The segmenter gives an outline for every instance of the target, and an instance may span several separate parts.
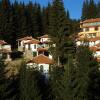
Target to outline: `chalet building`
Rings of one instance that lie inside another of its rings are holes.
[[[45,47],[49,47],[50,39],[51,38],[47,35],[42,35],[44,36],[38,37],[38,38],[41,43],[41,46],[45,48]]]
[[[39,55],[35,57],[33,57],[33,59],[27,63],[27,67],[30,68],[35,68],[39,70],[44,73],[49,73],[50,68],[50,64],[51,65],[55,62],[53,60],[42,54]]]
[[[11,61],[11,45],[10,45],[6,42],[4,40],[0,40],[0,59],[4,60],[5,61]]]
[[[44,35],[40,37],[37,38],[39,39],[35,39],[31,37],[25,37],[17,40],[18,42],[18,51],[20,51],[24,53],[24,57],[30,62],[27,63],[27,67],[30,68],[38,68],[38,70],[42,71],[44,73],[48,73],[49,71],[50,64],[51,66],[53,63],[52,56],[49,51],[50,45],[49,47],[50,39],[48,35]]]
[[[30,35],[30,37],[28,36],[17,40],[18,42],[18,51],[22,51],[23,52],[25,48],[25,45],[24,44],[29,41],[33,39]]]
[[[94,55],[94,57],[97,57],[95,58],[100,59],[100,18],[95,18],[97,19],[90,19],[83,21],[80,22],[81,33],[80,31],[78,34],[78,38],[76,38],[76,44],[77,46],[84,45],[88,45],[91,51],[93,51]]]
[[[95,18],[97,19],[89,19],[82,22],[81,20],[80,24],[81,32],[78,33],[78,38],[76,39],[76,43],[78,46],[82,44],[83,44],[83,40],[88,41],[89,42],[89,46],[92,46],[97,44],[100,43],[100,18]]]
[[[41,54],[42,54],[50,58],[52,58],[52,54],[51,56],[49,52],[48,48],[49,50],[49,45],[50,39],[48,35],[44,35],[40,37],[38,37],[38,40],[31,37],[25,37],[17,40],[18,42],[18,51],[19,51],[23,52],[25,57],[28,59],[32,59],[32,58]]]
[[[40,37],[38,37],[38,38],[41,43],[46,43],[50,41],[50,39],[48,35],[44,35]]]
[[[95,18],[97,19],[89,19],[82,22],[80,22],[80,27],[82,31],[79,33],[77,34],[82,38],[89,38],[100,37],[100,18]]]
[[[40,42],[40,46],[42,47],[38,48],[38,53],[41,54],[45,54],[43,55],[50,57],[48,58],[52,59],[52,55],[50,54],[49,49],[51,45],[51,40],[50,36],[46,34],[47,35],[44,35],[40,37],[38,37],[38,38]],[[55,46],[55,44],[52,44],[52,46]]]
[[[24,48],[25,52],[27,50],[31,50],[33,54],[33,56],[37,56],[38,54],[37,49],[39,46],[40,41],[36,40],[37,39],[33,39],[29,41],[24,44],[25,47]]]

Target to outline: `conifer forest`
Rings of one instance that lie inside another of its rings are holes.
[[[0,40],[4,40],[9,44],[11,45],[12,55],[13,57],[13,52],[17,52],[18,45],[17,41],[21,38],[28,36],[32,36],[33,38],[38,39],[37,37],[43,36],[43,35],[47,34],[51,37],[52,43],[54,43],[57,45],[54,47],[50,47],[49,51],[53,56],[54,60],[54,64],[50,66],[49,74],[48,77],[46,76],[40,71],[31,68],[27,68],[25,59],[22,56],[13,60],[20,59],[21,59],[21,64],[15,66],[11,65],[10,67],[16,67],[19,69],[17,74],[15,76],[14,71],[11,74],[8,78],[7,74],[9,70],[5,70],[8,65],[0,58],[0,100],[100,100],[100,65],[94,57],[92,51],[90,51],[88,45],[82,45],[77,47],[75,43],[75,38],[77,37],[77,33],[81,31],[80,26],[80,21],[89,20],[87,19],[96,18],[100,18],[100,2],[96,3],[95,4],[95,0],[85,0],[83,1],[81,18],[79,19],[72,19],[70,16],[70,11],[65,9],[64,5],[63,0],[52,0],[52,2],[48,2],[48,6],[40,6],[42,5],[36,2],[34,3],[30,0],[29,3],[19,2],[16,0],[12,4],[11,0],[0,0]],[[19,52],[18,54],[14,55],[15,57],[19,56]],[[76,13],[78,13],[77,10]],[[1,50],[0,53],[1,55]]]

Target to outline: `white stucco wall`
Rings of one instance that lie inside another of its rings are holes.
[[[39,68],[40,71],[40,66],[43,66],[43,73],[48,73],[49,71],[49,64],[38,64]]]
[[[98,28],[100,32],[100,27],[98,27]]]
[[[24,45],[24,43],[31,41],[29,40],[24,40],[20,41],[18,41],[18,45],[19,47],[19,42],[20,42],[21,45],[20,46],[23,47]]]
[[[49,64],[40,64],[28,63],[27,66],[27,68],[36,68],[38,66],[39,71],[40,69],[40,67],[43,66],[43,73],[48,73],[49,71]]]
[[[50,54],[49,53],[49,58],[52,59],[54,57]]]
[[[3,45],[3,47],[2,45],[3,49],[11,50],[11,45]]]
[[[80,40],[79,42],[78,40],[76,43],[77,46],[80,46],[81,44]]]
[[[95,41],[95,45],[98,45],[96,44],[100,43],[100,40],[96,40],[98,41]]]
[[[11,45],[5,44],[7,45],[0,45],[0,49],[4,49],[11,50]]]
[[[85,28],[83,28],[83,32],[85,32]]]
[[[49,41],[49,38],[41,38],[40,41],[41,42]]]
[[[0,49],[2,49],[2,45],[0,45]]]
[[[88,42],[89,46],[89,47],[97,45],[99,42],[100,44],[100,40],[98,40],[94,42]],[[84,42],[78,41],[77,40],[76,45],[79,46],[82,44],[84,44]]]
[[[96,29],[94,27],[90,27],[89,30],[90,31],[94,31]]]
[[[100,51],[96,51],[94,54],[95,57],[100,57]]]
[[[33,51],[37,51],[38,45],[39,44],[25,44],[25,49],[28,50],[28,46],[30,45],[30,49]],[[35,47],[37,48],[34,48]]]
[[[89,42],[89,47],[96,45],[95,44],[95,42]]]

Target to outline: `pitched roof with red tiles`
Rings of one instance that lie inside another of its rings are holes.
[[[99,43],[94,46],[99,47],[100,47],[100,43]]]
[[[94,52],[99,51],[100,51],[100,48],[96,47],[97,46],[93,46],[88,48],[90,49],[90,50]]]
[[[28,37],[24,37],[17,40],[19,41],[26,40],[30,40],[34,39],[30,36],[26,36]]]
[[[48,38],[50,36],[46,35],[44,35],[42,36],[37,38]]]
[[[100,62],[100,58],[98,58],[96,59],[99,64]]]
[[[4,45],[8,43],[3,40],[0,40],[0,45]]]
[[[94,52],[98,51],[97,50],[97,47],[93,46],[88,48],[90,49],[90,50]]]
[[[87,38],[88,41],[94,42],[98,40],[100,40],[100,37],[96,37],[94,38]]]
[[[82,22],[79,23],[85,23],[96,22],[100,22],[100,18],[95,18],[97,19],[88,19]]]
[[[53,64],[54,61],[46,56],[42,54],[40,54],[40,55],[33,58],[32,62],[39,64]]]
[[[39,44],[40,42],[40,41],[36,39],[33,39],[27,42],[24,43],[26,44]]]
[[[47,51],[49,49],[47,48],[38,48],[37,51]]]

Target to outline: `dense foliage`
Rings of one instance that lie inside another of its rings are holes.
[[[48,6],[42,8],[39,4],[35,3],[29,2],[29,4],[19,3],[16,0],[13,4],[8,0],[3,0],[1,1],[0,2],[0,38],[5,40],[9,43],[11,44],[13,49],[16,48],[16,40],[21,37],[29,35],[30,36],[31,34],[34,38],[35,37],[45,34],[49,34],[51,38],[52,43],[56,45],[56,47],[51,47],[49,52],[53,54],[55,60],[55,64],[51,66],[50,67],[49,77],[45,77],[45,74],[42,73],[33,68],[28,68],[24,62],[19,66],[20,70],[18,74],[16,76],[12,76],[8,78],[5,76],[6,72],[5,71],[5,65],[1,60],[0,63],[0,100],[100,100],[100,74],[99,65],[94,57],[93,58],[92,52],[90,52],[87,46],[82,46],[75,48],[74,43],[72,38],[72,34],[77,32],[79,25],[77,20],[74,20],[70,19],[69,11],[65,12],[64,5],[62,0],[53,0],[53,2],[48,4]],[[86,1],[84,1],[83,7],[82,20],[86,19],[91,18],[95,18],[96,15],[93,17],[91,13],[93,13],[95,8],[95,4],[94,4],[93,0],[90,0],[90,2]],[[100,9],[100,3],[96,4],[96,8]],[[100,14],[99,10],[96,10],[99,13],[95,13],[99,16]],[[90,11],[85,9],[89,7]],[[87,14],[88,12],[88,16],[87,18]]]
[[[97,4],[93,1],[95,0],[84,0],[83,4],[82,13],[81,19],[84,20],[92,18],[100,18],[100,2],[97,3]]]
[[[49,18],[51,10],[50,9],[52,5],[53,4],[48,3],[48,6],[46,7],[41,7],[40,4],[36,3],[33,4],[31,1],[27,4],[25,4],[21,2],[19,3],[16,1],[13,3],[10,2],[10,0],[1,0],[0,3],[0,38],[4,39],[5,40],[12,45],[12,50],[14,47],[14,50],[17,46],[16,40],[19,38],[26,36],[30,36],[30,35],[34,37],[36,37],[40,36],[44,34],[48,34],[49,32],[49,19],[51,18]],[[68,11],[67,10],[67,15],[65,19],[66,21],[68,20],[72,23],[76,21],[72,20],[71,20],[69,16],[70,16]],[[78,25],[77,26],[73,25],[75,26],[69,26],[72,28],[70,28],[71,30],[69,31],[73,31],[70,33],[72,34],[74,30],[75,31]],[[77,24],[77,21],[76,22]]]

